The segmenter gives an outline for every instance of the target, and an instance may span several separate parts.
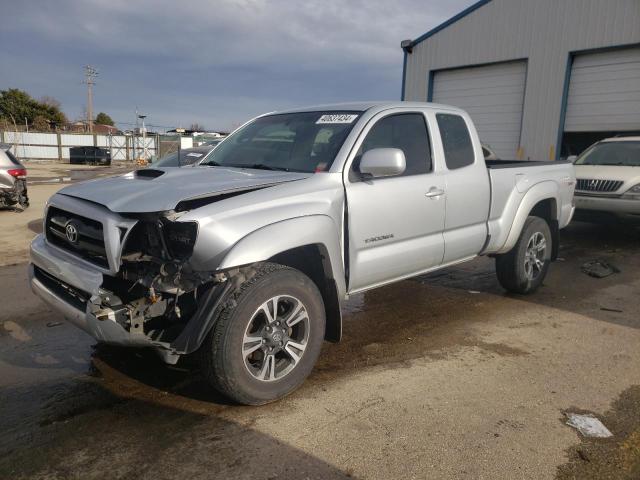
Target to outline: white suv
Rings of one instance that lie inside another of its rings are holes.
[[[611,215],[621,219],[640,222],[640,136],[633,137],[620,137],[605,139],[591,146],[578,157],[574,159],[577,182],[575,193],[576,219],[586,219]]]

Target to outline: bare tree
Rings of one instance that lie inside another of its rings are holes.
[[[201,132],[206,131],[206,128],[202,125],[196,122],[195,122],[190,125],[189,130]]]
[[[35,131],[42,132],[46,132],[50,130],[50,125],[49,121],[43,116],[39,115],[34,118],[32,125],[32,127]]]

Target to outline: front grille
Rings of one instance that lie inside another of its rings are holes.
[[[55,207],[49,207],[45,227],[47,240],[51,243],[97,265],[105,268],[109,267],[107,258],[102,223]]]
[[[588,179],[577,179],[576,190],[591,192],[615,192],[622,186],[623,182],[621,181],[610,180]]]
[[[58,296],[71,305],[80,310],[85,310],[87,303],[90,298],[90,294],[74,287],[58,279],[36,266],[34,266],[34,275],[42,284]]]

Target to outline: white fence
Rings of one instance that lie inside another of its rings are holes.
[[[109,149],[113,161],[131,161],[141,158],[149,159],[156,154],[158,143],[157,136],[146,136],[146,151],[142,136],[59,133],[17,132],[0,132],[0,143],[12,144],[12,151],[19,159],[28,160],[70,161],[69,148],[77,146],[95,146]]]

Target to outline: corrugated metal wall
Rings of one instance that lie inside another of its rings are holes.
[[[525,158],[547,159],[555,156],[562,102],[569,52],[611,46],[640,43],[640,0],[493,0],[415,46],[412,53],[407,56],[405,91],[405,100],[426,101],[430,71],[465,66],[519,59],[528,59],[528,67],[521,140]]]

